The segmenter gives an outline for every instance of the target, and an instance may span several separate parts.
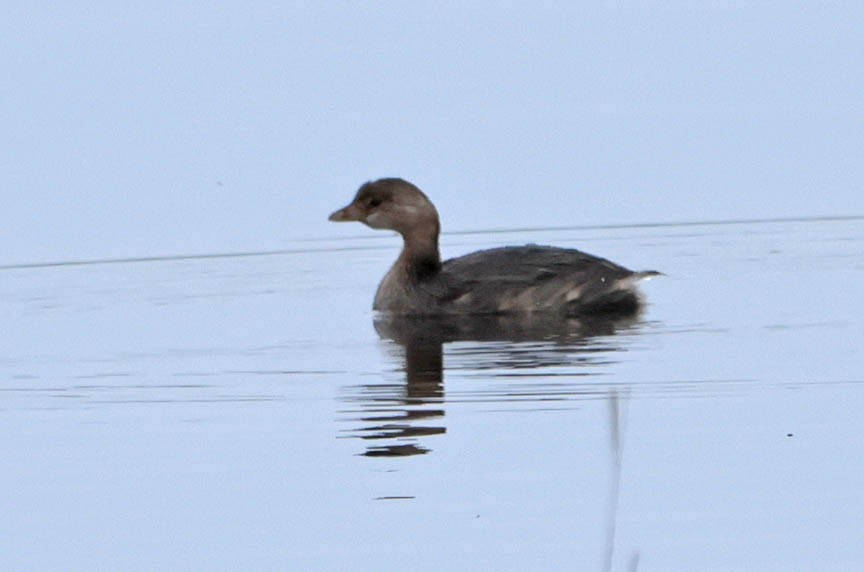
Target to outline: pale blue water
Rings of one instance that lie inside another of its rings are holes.
[[[448,257],[486,246],[530,242],[575,246],[634,268],[660,269],[666,275],[644,284],[648,310],[632,323],[513,330],[477,332],[396,331],[400,344],[378,336],[370,308],[374,288],[398,251],[398,239],[387,235],[297,242],[283,253],[0,268],[0,317],[4,323],[0,361],[0,536],[0,570],[558,570],[858,570],[864,563],[861,537],[864,382],[860,349],[864,333],[864,220],[851,219],[577,229],[444,235],[443,251]]]
[[[861,570],[862,467],[862,219],[775,220],[864,213],[862,2],[660,1],[641,3],[394,3],[385,9],[365,3],[7,3],[1,19],[0,100],[0,571],[39,570]],[[632,267],[662,270],[666,275],[644,285],[649,307],[639,321],[620,324],[511,324],[384,329],[368,310],[374,289],[399,249],[395,238],[325,221],[366,179],[402,176],[421,186],[436,203],[446,230],[480,229],[444,237],[444,253],[451,256],[488,246],[538,241],[578,247]],[[732,224],[699,224],[730,219],[775,219]]]

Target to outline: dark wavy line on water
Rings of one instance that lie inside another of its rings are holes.
[[[489,230],[476,230],[462,231],[443,234],[462,235],[471,235],[491,233],[560,231],[585,230],[610,230],[621,229],[694,227],[707,226],[759,224],[800,222],[831,222],[864,220],[864,215],[840,215],[836,216],[796,217],[775,218],[727,219],[708,221],[694,221],[616,224],[594,225],[504,228]]]
[[[125,257],[98,259],[89,259],[12,264],[0,265],[0,270],[28,269],[75,266],[140,263],[172,261],[200,260],[230,258],[242,258],[272,256],[321,252],[349,251],[362,250],[375,250],[379,247],[364,247],[337,247],[314,249],[307,248],[218,253],[206,253],[171,255],[146,256],[138,257]]]
[[[217,253],[202,253],[90,259],[5,264],[0,266],[0,270],[9,270],[94,265],[141,263],[154,262],[259,257],[292,254],[305,254],[318,252],[365,251],[392,248],[391,246],[340,246],[320,248],[297,248]],[[831,222],[864,220],[864,215],[844,215],[836,216],[767,218],[645,223],[537,227],[521,227],[445,232],[444,236],[459,236],[513,233],[553,232],[558,231],[669,228],[733,225],[788,223],[797,222]],[[363,235],[363,236],[336,238],[317,238],[299,239],[298,242],[327,242],[339,240],[359,240],[380,239],[380,235]]]

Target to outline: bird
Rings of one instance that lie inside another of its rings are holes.
[[[442,261],[439,251],[440,220],[437,210],[426,194],[413,184],[401,178],[383,178],[362,184],[351,203],[331,214],[328,220],[336,222],[360,222],[374,229],[393,230],[402,236],[403,247],[396,261],[381,281],[374,298],[373,310],[385,315],[400,316],[492,315],[535,313],[545,313],[568,317],[599,315],[632,315],[640,312],[643,302],[636,285],[640,280],[661,274],[655,271],[633,271],[605,259],[575,249],[533,244],[493,248]]]

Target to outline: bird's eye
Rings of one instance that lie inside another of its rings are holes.
[[[378,207],[382,203],[382,199],[378,197],[374,197],[376,198],[372,198],[369,202],[369,206],[370,208],[374,208]]]

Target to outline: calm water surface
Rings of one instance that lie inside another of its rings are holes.
[[[0,456],[0,570],[860,570],[864,565],[864,371],[861,348],[864,337],[864,219],[850,219],[476,233],[444,235],[443,252],[449,257],[487,246],[533,242],[578,247],[637,269],[658,269],[666,275],[643,285],[649,304],[641,318],[623,322],[375,322],[370,306],[375,287],[398,251],[398,239],[378,233],[294,244],[286,251],[255,255],[0,268]]]

